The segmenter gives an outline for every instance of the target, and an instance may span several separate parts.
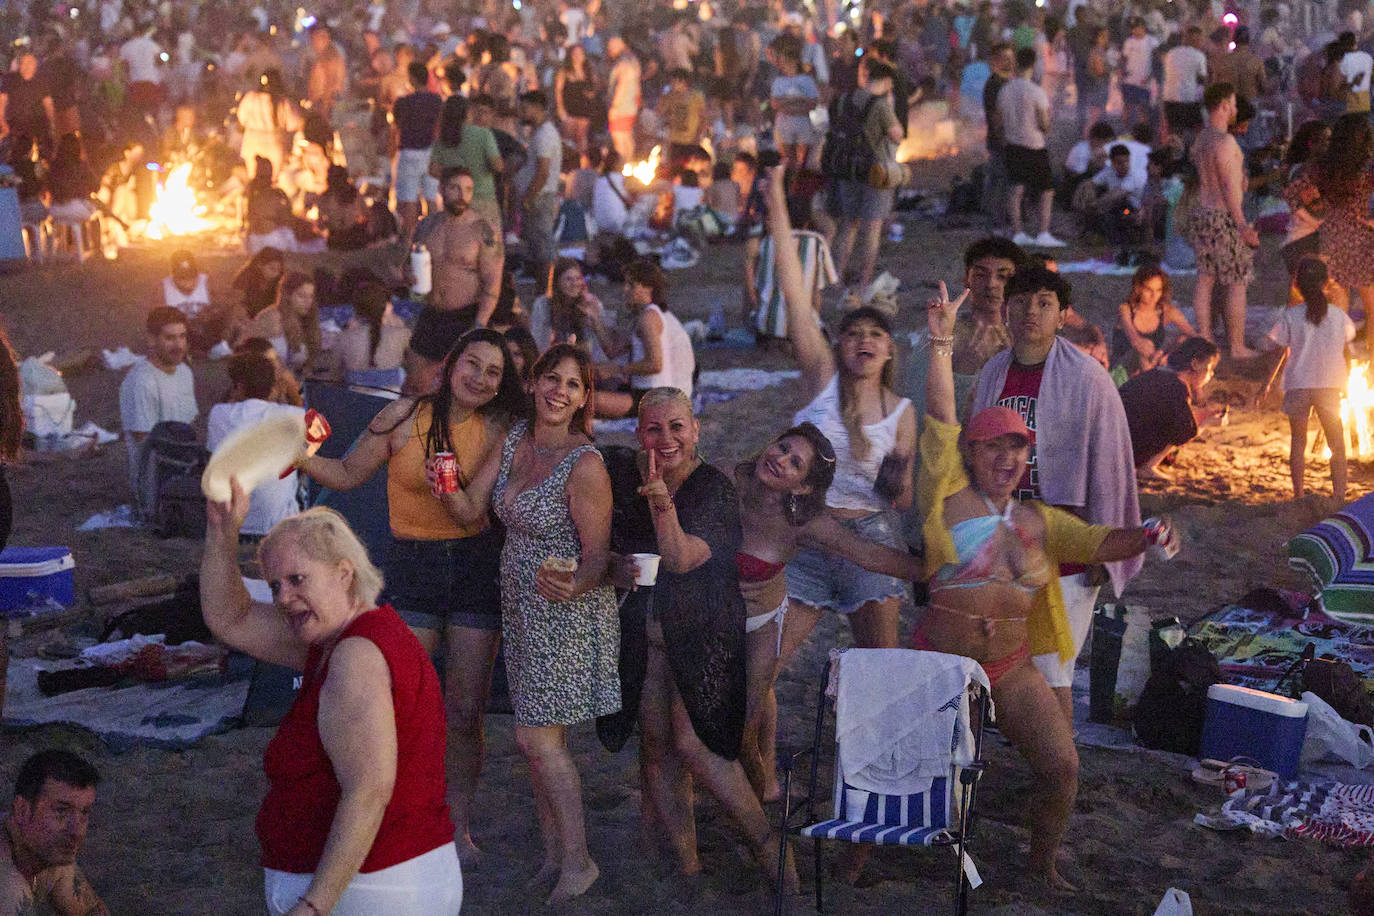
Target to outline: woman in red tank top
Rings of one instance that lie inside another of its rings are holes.
[[[261,544],[258,559],[274,597],[274,605],[254,604],[243,584],[237,562],[239,530],[250,501],[235,480],[230,504],[209,502],[200,594],[206,623],[219,640],[258,659],[305,672],[299,694],[263,756],[269,789],[257,818],[268,912],[293,916],[359,916],[384,912],[393,916],[448,916],[459,912],[463,885],[447,803],[444,761],[446,734],[443,700],[436,672],[420,643],[390,606],[376,607],[382,578],[344,519],[331,509],[315,508],[279,523]]]

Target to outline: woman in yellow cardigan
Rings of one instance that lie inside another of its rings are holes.
[[[1012,497],[1026,468],[1030,434],[1019,414],[1000,406],[980,411],[962,432],[958,425],[951,355],[956,312],[968,293],[951,302],[942,282],[939,297],[928,304],[931,353],[917,498],[925,515],[924,534],[930,593],[929,609],[913,634],[915,647],[975,658],[990,676],[1000,729],[1031,764],[1039,797],[1033,807],[1030,869],[1055,887],[1072,889],[1056,870],[1055,859],[1076,793],[1078,764],[1071,726],[1046,681],[1030,662],[1030,654],[1056,652],[1071,657],[1074,648],[1055,571],[1060,563],[1106,563],[1143,553],[1152,543],[1171,543],[1173,536],[1166,523],[1119,529],[1090,525],[1065,511],[1037,502],[1021,503]]]

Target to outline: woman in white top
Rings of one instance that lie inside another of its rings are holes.
[[[257,87],[243,94],[236,108],[236,116],[242,129],[241,157],[248,164],[249,178],[254,177],[256,157],[261,156],[272,164],[272,174],[279,174],[286,154],[288,136],[303,128],[303,119],[287,95],[280,71],[268,68],[262,73]]]
[[[573,343],[589,352],[594,363],[606,363],[610,360],[596,332],[596,325],[601,322],[604,311],[602,303],[588,288],[580,261],[572,258],[559,257],[555,262],[547,294],[535,299],[530,312],[530,330],[536,345],[541,353],[556,343]]]
[[[605,324],[599,314],[590,320],[590,325],[608,356],[615,360],[629,354],[628,363],[607,362],[596,365],[597,381],[628,376],[630,392],[598,389],[595,406],[598,418],[619,418],[635,413],[642,393],[657,387],[677,388],[692,397],[695,361],[691,340],[679,320],[666,308],[666,280],[660,267],[651,261],[642,259],[630,264],[625,271],[628,309],[634,321],[634,330],[628,336]]]
[[[602,154],[601,174],[593,184],[593,202],[592,213],[597,232],[623,233],[628,216],[635,200],[629,191],[621,171],[620,156],[611,149]]]
[[[896,351],[888,319],[874,308],[859,308],[846,313],[838,328],[838,345],[832,350],[814,318],[788,216],[781,168],[769,169],[767,220],[775,251],[774,267],[788,310],[787,329],[800,364],[803,386],[810,400],[794,417],[793,423],[813,422],[833,445],[837,468],[826,498],[828,513],[858,536],[899,549],[903,546],[897,510],[909,509],[913,500],[912,460],[916,449],[916,420],[909,401],[891,392]],[[906,581],[867,571],[846,560],[806,546],[787,565],[788,605],[778,666],[783,667],[804,641],[826,608],[847,615],[856,646],[870,648],[892,648],[898,645],[898,611],[910,588]]]

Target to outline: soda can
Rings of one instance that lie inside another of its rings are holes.
[[[436,492],[440,494],[455,493],[458,489],[458,471],[456,457],[453,452],[439,452],[434,457],[434,461],[436,476]]]
[[[1248,783],[1247,775],[1244,771],[1236,770],[1227,770],[1223,776],[1223,786],[1228,795],[1246,788]]]

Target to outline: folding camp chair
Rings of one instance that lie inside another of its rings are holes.
[[[833,708],[840,678],[844,678],[843,663],[832,686],[832,667],[852,653],[899,652],[911,657],[902,661],[916,667],[950,658],[940,653],[905,650],[850,649],[844,652],[834,651],[826,664],[817,695],[817,711],[812,746],[780,758],[783,771],[783,804],[776,906],[778,916],[783,912],[782,882],[785,847],[789,833],[815,839],[815,887],[817,912],[823,912],[823,841],[835,840],[882,845],[953,847],[957,858],[956,913],[962,916],[967,913],[967,892],[971,889],[965,848],[976,785],[986,765],[981,758],[983,725],[990,711],[990,693],[973,677],[969,677],[964,688],[970,700],[968,723],[957,722],[955,735],[951,735],[948,774],[932,777],[927,791],[908,795],[885,795],[849,786],[842,771],[840,747],[836,742],[832,818],[818,821],[816,813],[822,734],[828,705]],[[810,754],[809,788],[804,798],[794,805],[790,793],[794,770],[800,757]],[[967,750],[968,742],[960,742],[958,732],[972,726],[971,754]],[[791,824],[793,808],[803,807],[806,819],[800,824]],[[964,745],[963,760],[955,747]]]

